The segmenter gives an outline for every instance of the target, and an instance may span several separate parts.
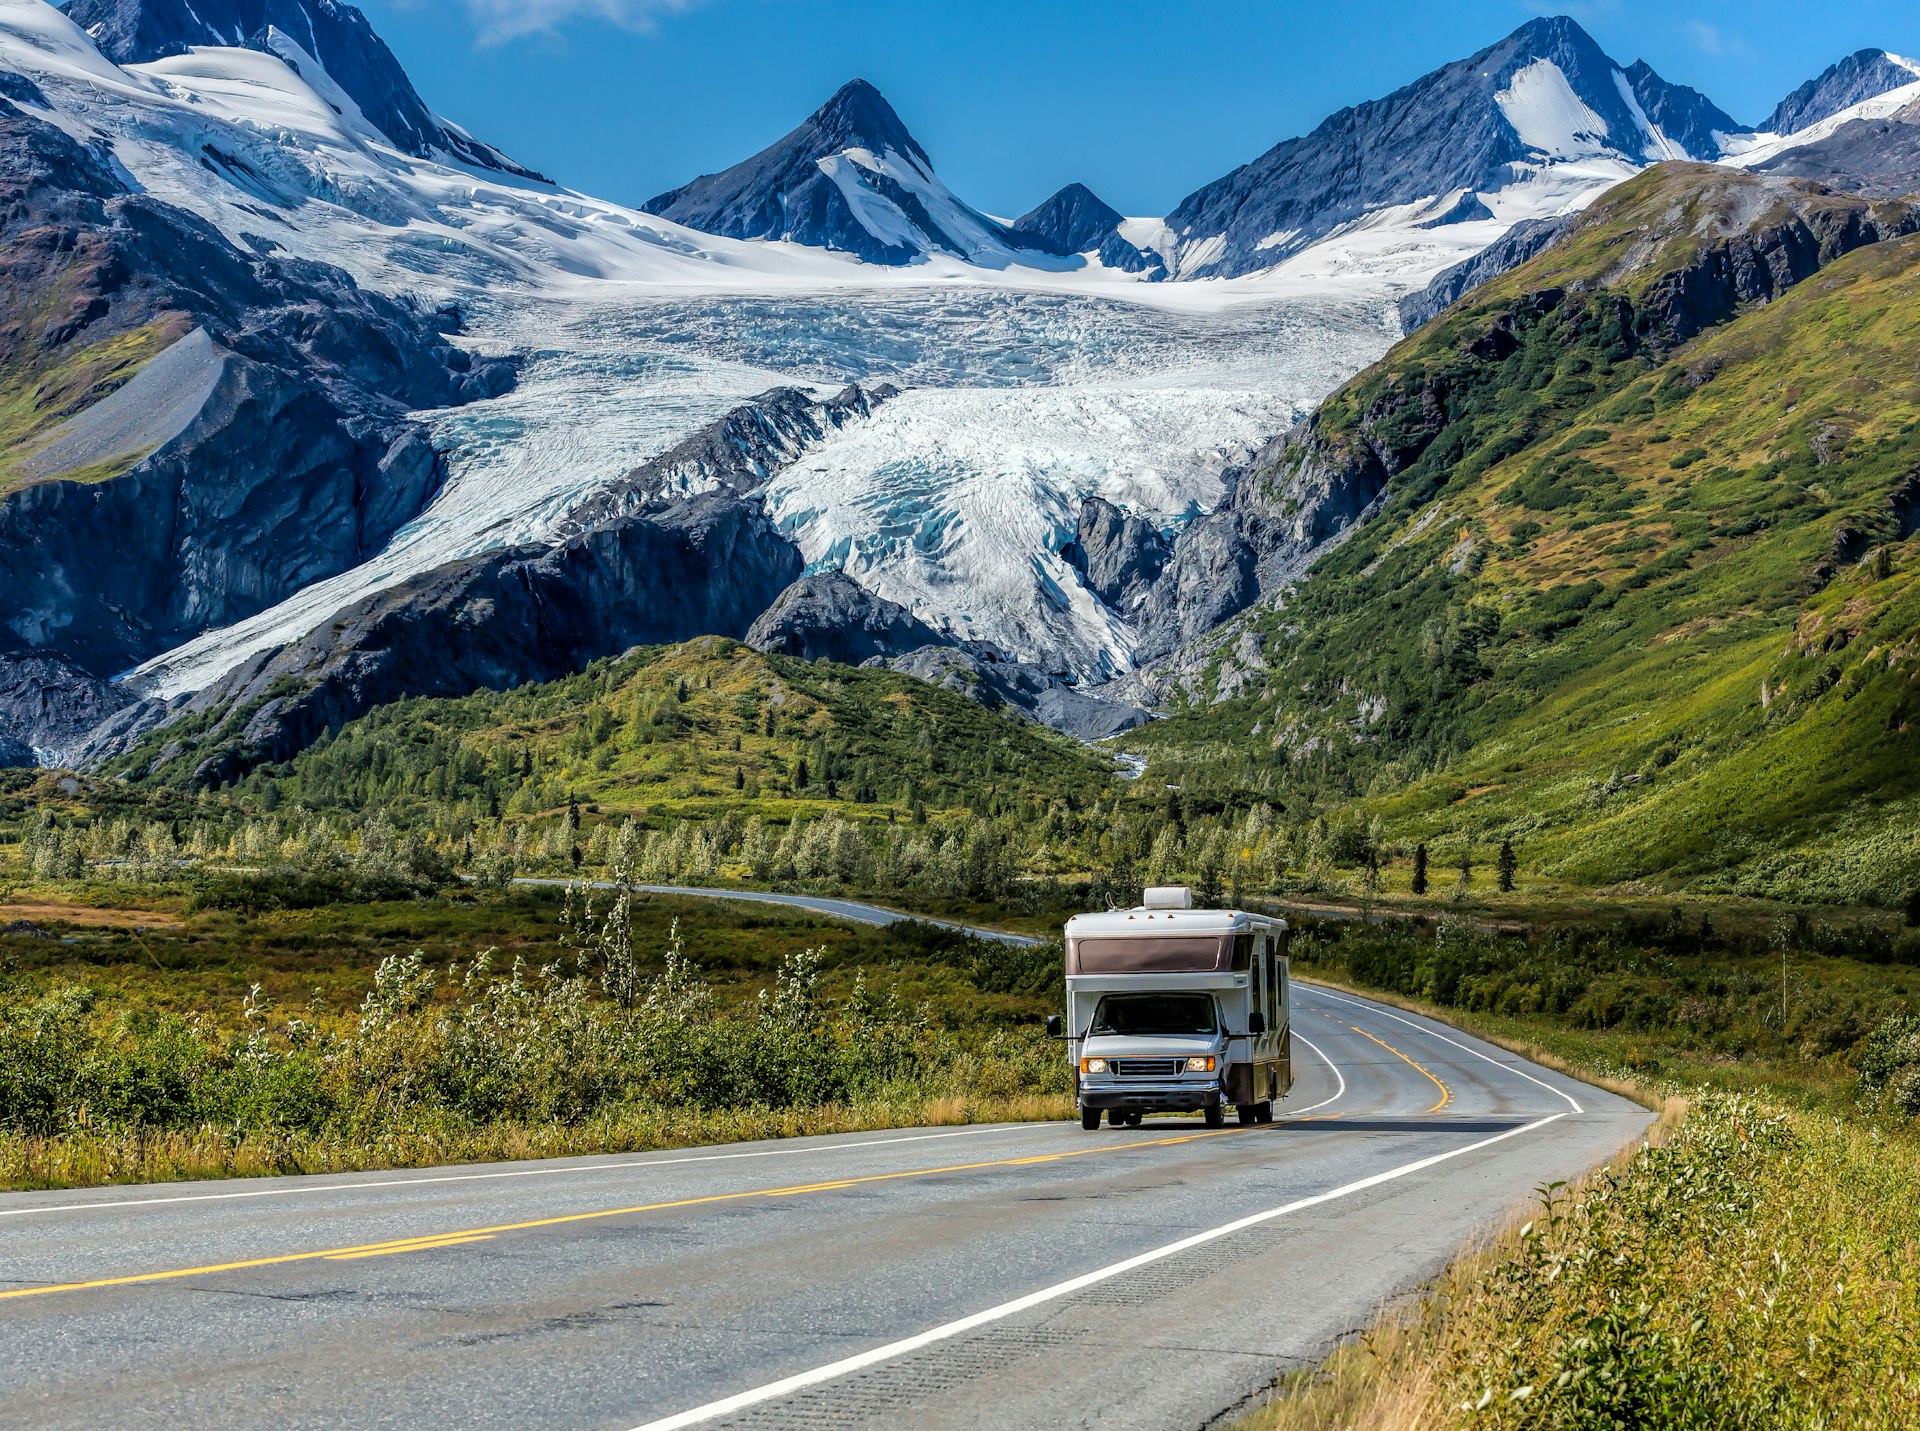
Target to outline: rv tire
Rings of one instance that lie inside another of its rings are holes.
[[[1271,1124],[1274,1120],[1274,1107],[1271,1100],[1266,1100],[1257,1105],[1255,1109],[1255,1121],[1260,1124]]]
[[[1219,1128],[1224,1126],[1225,1118],[1223,1105],[1216,1103],[1205,1106],[1204,1113],[1205,1125],[1209,1128]]]
[[[1099,1128],[1101,1120],[1101,1109],[1082,1107],[1081,1112],[1081,1125],[1084,1130],[1093,1131]]]

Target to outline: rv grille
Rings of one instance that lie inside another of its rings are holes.
[[[1181,1070],[1183,1060],[1175,1058],[1134,1058],[1112,1060],[1111,1067],[1116,1077],[1160,1078],[1176,1076]]]

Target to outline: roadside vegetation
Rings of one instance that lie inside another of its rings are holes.
[[[0,923],[0,1187],[47,1187],[149,1179],[321,1171],[616,1151],[911,1124],[1069,1116],[1065,1068],[1038,1021],[1057,1002],[1058,952],[992,945],[924,924],[852,929],[791,912],[648,899],[631,891],[537,890],[438,894],[409,901],[237,912],[156,886],[102,886],[71,912],[112,922]]]
[[[1569,935],[1398,925],[1315,928],[1296,944],[1302,970],[1424,1009],[1662,1107],[1662,1122],[1645,1145],[1578,1185],[1545,1187],[1530,1212],[1452,1266],[1423,1299],[1391,1310],[1317,1371],[1293,1378],[1244,1431],[1368,1428],[1892,1428],[1920,1423],[1920,1250],[1913,1210],[1920,1195],[1920,1023],[1907,969],[1888,966],[1889,944],[1784,924],[1756,948],[1702,946],[1696,930],[1681,924]]]

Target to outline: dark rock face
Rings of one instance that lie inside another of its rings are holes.
[[[444,340],[436,317],[358,288],[346,273],[320,264],[248,257],[197,217],[124,189],[101,157],[0,99],[0,343],[23,383],[73,369],[117,339],[148,331],[165,341],[202,328],[222,357],[219,377],[178,435],[122,475],[98,481],[34,480],[0,495],[0,566],[10,577],[0,608],[0,642],[47,651],[98,675],[115,673],[210,626],[234,621],[369,556],[429,502],[443,481],[443,463],[409,412],[499,394],[514,380],[512,364],[477,361]],[[42,379],[35,399],[54,416],[88,412],[128,374],[110,367],[88,387]]]
[[[1009,661],[988,647],[971,644],[929,646],[892,659],[877,657],[864,664],[880,665],[962,694],[989,709],[1022,715],[1081,740],[1094,741],[1135,728],[1150,719],[1146,711],[1132,705],[1086,694],[1061,682],[1036,666]]]
[[[650,508],[714,484],[741,495],[761,487],[774,473],[834,433],[863,418],[900,391],[889,383],[867,388],[851,385],[823,402],[801,388],[776,388],[741,406],[629,473],[619,484],[589,500],[570,515],[574,523],[584,526]]]
[[[357,8],[340,0],[70,0],[68,17],[92,34],[105,56],[120,64],[149,62],[200,46],[249,48],[293,60],[273,45],[269,31],[276,30],[318,62],[361,111],[397,148],[420,157],[448,156],[468,164],[542,182],[547,180],[432,114],[391,51]]]
[[[1812,179],[1849,193],[1873,197],[1899,197],[1920,193],[1920,101],[1881,121],[1855,120],[1843,125],[1826,138],[1788,151],[1759,166],[1759,172]]]
[[[1920,81],[1920,75],[1896,63],[1884,50],[1865,49],[1852,54],[1788,95],[1761,125],[1761,130],[1784,135],[1798,132],[1859,103]]]
[[[0,653],[0,767],[39,765],[38,750],[58,757],[80,745],[91,731],[136,701],[131,694],[52,655],[17,651]]]
[[[1683,147],[1689,156],[1702,159],[1716,157],[1721,151],[1721,138],[1747,131],[1697,90],[1665,81],[1642,59],[1625,69],[1624,76],[1649,119],[1670,141]]]
[[[1165,260],[1157,253],[1144,251],[1126,239],[1117,229],[1125,218],[1093,194],[1085,185],[1074,183],[1062,189],[1011,225],[1011,233],[1028,245],[1059,257],[1093,253],[1104,266],[1126,272],[1146,274],[1156,282],[1166,276]]]
[[[1097,496],[1084,499],[1074,540],[1061,553],[1081,574],[1089,589],[1111,608],[1128,615],[1144,602],[1169,558],[1171,545],[1157,527]]]
[[[973,244],[928,210],[908,187],[845,156],[853,150],[878,158],[888,155],[932,182],[933,163],[881,94],[863,79],[850,82],[800,126],[768,148],[719,174],[707,175],[645,203],[645,211],[701,231],[741,239],[784,240],[853,254],[875,264],[906,265],[935,250],[970,257]],[[891,224],[883,235],[863,222],[841,183],[866,191],[871,205],[897,210],[914,233],[905,237]],[[970,223],[1016,247],[1026,241],[988,217],[967,209]],[[822,170],[822,160],[841,173],[840,182]]]
[[[1035,246],[1060,255],[1069,255],[1094,251],[1117,227],[1125,217],[1106,204],[1083,184],[1073,183],[1061,189],[1040,205],[1014,221],[1011,227],[1014,232],[1023,235]]]
[[[1567,228],[1570,218],[1522,221],[1477,255],[1439,273],[1421,293],[1409,295],[1400,301],[1399,310],[1403,333],[1413,333],[1474,288],[1522,264],[1550,246]]]
[[[793,584],[755,621],[745,637],[746,644],[765,653],[858,666],[876,658],[890,658],[942,643],[943,638],[902,606],[871,593],[842,571],[808,574]]]
[[[1404,462],[1402,455],[1363,445],[1356,451],[1335,450],[1310,419],[1257,454],[1247,468],[1235,474],[1229,496],[1215,511],[1189,525],[1176,539],[1164,574],[1151,591],[1140,615],[1138,657],[1143,664],[1168,654],[1292,583],[1334,542],[1366,516]]]
[[[192,709],[253,710],[244,728],[206,756],[198,776],[204,784],[231,780],[259,763],[287,759],[329,730],[381,704],[414,696],[451,696],[566,676],[595,660],[640,645],[676,642],[702,635],[739,636],[802,571],[801,557],[757,506],[715,491],[666,511],[612,523],[557,547],[520,547],[448,565],[358,603],[300,642],[265,656],[195,699]]]
[[[751,494],[773,473],[895,391],[884,386],[871,392],[852,386],[823,402],[798,389],[782,388],[742,405],[569,514],[569,538],[559,545],[530,545],[458,561],[365,600],[290,646],[268,653],[173,711],[146,702],[112,716],[88,738],[81,753],[90,761],[124,752],[149,731],[189,711],[253,711],[242,731],[224,731],[203,759],[205,781],[229,780],[260,763],[289,757],[322,734],[382,703],[415,695],[457,695],[555,678],[638,644],[675,642],[703,635],[742,636],[803,575],[804,561]],[[915,621],[895,649],[905,650],[935,636]],[[805,639],[828,643],[835,633],[821,628]],[[689,498],[693,484],[712,489]]]
[[[1576,23],[1563,17],[1529,22],[1503,41],[1467,59],[1442,68],[1383,99],[1342,110],[1305,138],[1289,140],[1184,200],[1167,220],[1185,249],[1218,238],[1202,262],[1182,266],[1181,277],[1232,276],[1269,268],[1343,224],[1375,210],[1453,193],[1497,189],[1510,179],[1509,167],[1534,157],[1495,101],[1519,72],[1538,61],[1551,61],[1606,126],[1605,143],[1629,161],[1639,163],[1675,157],[1639,122],[1615,78],[1627,79],[1639,101],[1683,121],[1690,151],[1704,129],[1738,127],[1691,92],[1671,87],[1642,65],[1637,82],[1618,67]],[[1718,151],[1702,147],[1701,158]]]

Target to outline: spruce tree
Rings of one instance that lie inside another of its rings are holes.
[[[1459,866],[1459,885],[1462,890],[1470,887],[1472,879],[1471,845],[1462,847]]]
[[[1418,845],[1415,851],[1411,890],[1415,896],[1424,896],[1428,891],[1429,884],[1428,871],[1428,849],[1424,842]]]
[[[1510,840],[1503,840],[1499,851],[1498,862],[1499,888],[1504,893],[1511,893],[1514,887],[1517,870],[1517,859]]]
[[[1920,886],[1909,895],[1905,908],[1905,921],[1908,928],[1920,928]]]

